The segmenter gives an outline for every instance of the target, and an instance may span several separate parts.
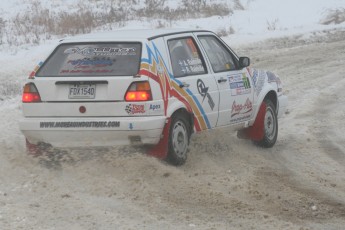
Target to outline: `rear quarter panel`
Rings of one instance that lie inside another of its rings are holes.
[[[150,114],[155,115],[164,115],[168,117],[172,115],[173,112],[180,108],[185,108],[186,107],[182,102],[172,95],[171,90],[173,86],[172,84],[176,84],[171,80],[172,75],[170,69],[169,54],[166,45],[165,40],[161,37],[160,37],[148,42],[143,46],[143,54],[141,62],[140,74],[148,76],[151,87],[153,99],[150,105]]]

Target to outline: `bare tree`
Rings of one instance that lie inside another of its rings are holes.
[[[165,0],[145,0],[145,3],[146,7],[152,10],[159,8],[162,8],[164,6],[165,2]]]
[[[200,11],[201,9],[206,7],[207,1],[208,0],[182,0],[182,3],[185,8],[190,9],[195,9],[196,11]]]
[[[3,37],[5,29],[5,22],[2,17],[1,19],[0,17],[0,44],[4,43],[3,42]]]

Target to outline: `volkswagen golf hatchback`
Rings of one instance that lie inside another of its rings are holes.
[[[152,146],[149,150],[150,154],[165,159],[176,165],[185,163],[191,134],[202,131],[222,127],[230,127],[238,132],[238,137],[250,139],[264,147],[272,147],[276,142],[278,131],[277,118],[283,114],[287,105],[287,97],[283,95],[281,82],[278,76],[270,72],[249,68],[250,60],[246,57],[238,57],[225,42],[212,32],[199,30],[136,30],[128,31],[124,30],[65,39],[60,42],[46,60],[41,63],[30,76],[24,88],[22,97],[24,118],[20,123],[20,129],[26,138],[28,151],[40,151],[41,146],[49,146],[60,148],[109,146],[138,144]]]

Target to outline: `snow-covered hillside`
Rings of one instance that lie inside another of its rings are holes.
[[[275,34],[284,35],[288,34],[329,28],[332,23],[340,24],[345,21],[345,0],[288,0],[178,0],[88,0],[84,1],[76,0],[55,1],[39,0],[13,0],[13,1],[0,1],[0,50],[6,50],[6,47],[21,46],[27,44],[41,44],[53,39],[80,33],[85,33],[124,28],[156,28],[169,27],[198,28],[211,30],[223,36],[231,35],[235,38],[252,36],[256,38],[269,37]]]
[[[85,1],[75,0],[55,1],[39,0],[15,0],[11,1],[0,1],[0,63],[2,67],[0,71],[0,101],[20,95],[23,83],[28,75],[37,63],[45,58],[60,39],[81,32],[96,32],[100,31],[132,28],[154,28],[169,27],[213,30],[220,35],[235,48],[239,45],[274,37],[291,36],[295,34],[303,34],[304,37],[308,37],[318,31],[345,27],[342,17],[344,14],[345,0],[245,0],[194,0],[190,1],[182,0],[162,0],[158,1],[142,0],[131,1],[127,0],[91,0]],[[56,26],[64,26],[65,30],[73,34],[65,33]],[[108,17],[114,17],[117,21],[111,21]],[[94,15],[87,19],[81,16]],[[75,30],[78,25],[84,30]],[[97,19],[97,23],[86,20]],[[149,11],[150,7],[159,12]],[[116,19],[120,14],[125,18]],[[327,25],[321,24],[327,19]],[[59,19],[61,24],[55,24]],[[226,8],[220,11],[219,7]],[[195,11],[196,7],[200,12]]]

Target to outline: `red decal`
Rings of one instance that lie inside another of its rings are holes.
[[[231,117],[233,117],[237,115],[244,114],[248,113],[252,111],[252,103],[249,99],[249,97],[244,104],[237,104],[235,100],[233,103],[231,113]]]

